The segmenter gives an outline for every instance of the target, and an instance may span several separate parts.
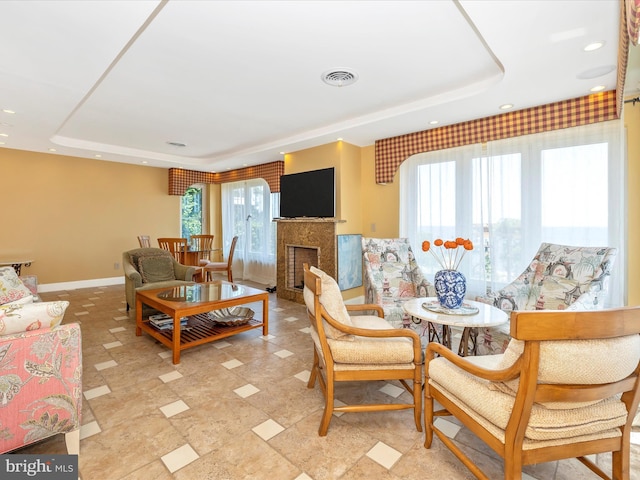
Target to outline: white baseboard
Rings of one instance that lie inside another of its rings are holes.
[[[68,282],[53,283],[47,284],[38,284],[38,292],[53,292],[67,290],[73,290],[83,288],[97,287],[124,284],[124,276],[118,276],[120,277],[115,277]]]

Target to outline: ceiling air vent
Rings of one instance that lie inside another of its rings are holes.
[[[354,83],[359,79],[358,74],[354,72],[347,69],[333,69],[323,73],[321,77],[324,82],[330,86],[334,86],[341,87],[350,85]]]

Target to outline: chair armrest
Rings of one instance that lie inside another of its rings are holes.
[[[133,283],[136,288],[142,286],[142,278],[139,272],[135,269],[131,263],[127,262],[123,262],[123,267],[125,276]]]
[[[429,362],[435,358],[436,354],[444,358],[452,363],[456,366],[472,375],[494,382],[501,382],[511,380],[519,377],[523,361],[522,355],[508,368],[499,370],[484,368],[472,363],[467,359],[458,355],[443,345],[435,342],[431,342],[427,345],[425,359],[425,374],[428,378],[429,366]]]
[[[380,305],[374,304],[345,304],[347,311],[352,312],[375,311],[379,318],[384,318],[384,313],[383,309]]]
[[[2,425],[3,433],[0,437],[0,454],[21,447],[59,433],[67,434],[80,428],[82,407],[82,355],[80,326],[76,323],[57,326],[52,329],[46,328],[0,336],[0,351],[4,357],[0,369],[0,375],[11,388],[11,395],[3,396],[2,415]]]
[[[176,262],[174,265],[174,269],[175,275],[177,280],[193,281],[193,277],[196,271],[196,266],[189,266],[181,264]]]

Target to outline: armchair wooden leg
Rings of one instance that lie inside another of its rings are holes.
[[[318,374],[319,368],[319,358],[317,352],[314,347],[314,360],[307,386],[309,388],[313,388]]]
[[[422,384],[421,379],[416,378],[414,381],[413,387],[414,411],[414,418],[417,430],[420,432],[422,431]]]
[[[334,407],[334,389],[333,378],[327,378],[326,392],[325,399],[325,407],[322,418],[319,430],[319,436],[326,436],[333,413]]]
[[[424,445],[428,450],[431,446],[433,438],[433,398],[427,395],[428,386],[425,386],[424,409],[425,435],[425,441]]]

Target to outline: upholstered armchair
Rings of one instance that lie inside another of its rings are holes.
[[[504,354],[470,357],[461,357],[434,341],[428,345],[425,362],[425,448],[431,448],[434,433],[478,479],[497,479],[496,471],[488,474],[465,453],[465,448],[445,434],[440,423],[447,416],[453,416],[504,459],[504,479],[521,479],[523,466],[575,457],[600,477],[622,480],[630,478],[630,439],[633,413],[637,409],[640,397],[640,306],[615,309],[592,311],[516,311],[511,313],[510,332],[513,337]],[[611,464],[612,473],[610,477],[592,461],[596,453],[608,453],[605,464]]]
[[[319,430],[319,436],[326,436],[333,412],[362,412],[412,409],[417,430],[422,431],[421,418],[422,350],[419,336],[412,330],[395,328],[383,318],[382,308],[378,305],[345,305],[338,285],[334,279],[319,269],[304,265],[304,298],[312,328],[311,333],[314,349],[314,360],[307,388],[313,388],[317,379],[325,399],[325,406]],[[412,402],[378,403],[336,405],[334,397],[336,382],[371,381],[378,380],[399,381],[412,397]],[[375,311],[377,315],[361,314],[368,311]],[[350,315],[357,312],[361,315]]]
[[[125,291],[127,306],[127,311],[131,309],[134,314],[136,306],[135,296],[136,290],[145,290],[191,284],[197,268],[179,264],[168,250],[157,248],[137,248],[123,253],[123,266],[125,278]]]
[[[525,310],[587,310],[602,309],[607,290],[608,280],[618,249],[606,247],[577,247],[546,243],[542,243],[530,264],[515,280],[500,291],[483,296],[477,296],[475,300],[490,304],[507,312]],[[509,323],[496,327],[479,329],[477,339],[477,354],[492,354],[504,352],[510,340]]]
[[[380,239],[379,238],[362,238],[364,273],[365,302],[382,306],[385,319],[391,323],[395,328],[411,328],[417,331],[419,335],[426,336],[428,332],[426,325],[419,322],[415,323],[404,310],[402,304],[413,298],[432,296],[436,295],[434,286],[425,279],[416,261],[411,247],[407,238]]]

